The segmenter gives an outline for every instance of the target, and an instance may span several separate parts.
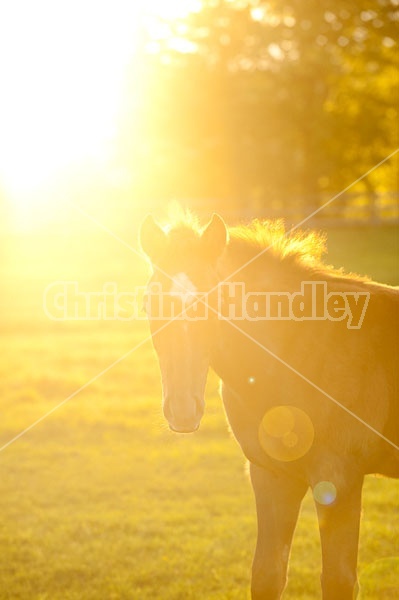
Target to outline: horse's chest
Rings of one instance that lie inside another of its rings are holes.
[[[222,394],[223,402],[227,418],[231,429],[244,454],[249,461],[255,464],[266,467],[272,467],[272,462],[263,450],[259,440],[258,430],[260,422],[262,418],[262,410],[258,407],[253,407],[252,411],[247,403],[236,393],[223,384],[222,387]]]

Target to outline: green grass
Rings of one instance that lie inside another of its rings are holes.
[[[145,344],[0,453],[0,600],[242,600],[249,598],[249,577],[256,532],[254,505],[244,459],[228,430],[218,394],[216,376],[209,377],[206,414],[199,432],[192,436],[175,436],[168,431],[161,416],[158,366],[150,344]],[[83,289],[93,290],[104,281],[115,281],[124,287],[145,281],[145,267],[127,250],[105,235],[88,241],[48,238],[40,244],[34,236],[4,240],[5,258],[1,271],[3,291],[0,301],[1,359],[0,363],[1,415],[0,444],[6,443],[147,336],[147,324],[106,322],[72,323],[50,322],[42,312],[43,287],[55,279],[78,279]],[[363,600],[399,599],[399,482],[370,476],[365,483],[359,564]],[[391,283],[399,283],[395,251],[399,232],[394,228],[368,229],[330,231],[329,261]],[[284,600],[312,600],[320,597],[319,584],[320,556],[317,524],[312,499],[306,496],[296,533],[290,566],[290,581]]]

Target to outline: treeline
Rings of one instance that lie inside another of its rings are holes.
[[[120,142],[120,160],[132,175],[134,194],[143,199],[190,199],[194,202],[213,200],[220,205],[261,207],[319,202],[323,195],[343,188],[375,165],[398,146],[398,51],[396,42],[399,13],[399,0],[305,0],[275,1],[203,0],[201,9],[182,21],[167,22],[154,19],[143,28],[140,43],[140,58],[131,69]],[[369,192],[395,189],[395,158],[391,160],[362,180],[356,189]]]

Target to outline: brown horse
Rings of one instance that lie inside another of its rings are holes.
[[[286,234],[281,222],[259,222],[227,229],[222,219],[215,214],[208,225],[201,229],[194,219],[184,218],[164,231],[149,215],[143,223],[140,238],[142,248],[154,266],[146,303],[155,348],[159,358],[163,388],[163,412],[173,432],[193,432],[198,428],[204,409],[204,390],[209,367],[213,368],[222,380],[223,400],[230,426],[250,464],[250,475],[256,499],[258,534],[252,572],[252,599],[277,600],[283,593],[292,538],[302,500],[310,485],[316,502],[321,540],[323,568],[321,578],[323,600],[353,600],[357,589],[357,559],[362,485],[365,474],[376,473],[399,477],[399,404],[396,356],[399,333],[399,290],[323,265],[324,238],[312,232]],[[179,309],[171,305],[177,300],[182,301]]]

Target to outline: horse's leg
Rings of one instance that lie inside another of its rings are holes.
[[[258,528],[257,542],[252,569],[252,582],[251,586],[252,600],[279,600],[286,584],[288,560],[294,531],[302,499],[309,485],[298,481],[294,481],[283,473],[277,476],[260,467],[250,464],[251,479],[256,501]]]
[[[361,504],[361,493],[363,481],[363,477],[352,480],[350,487],[338,492],[335,502],[330,505],[323,505],[316,501],[319,523],[322,553],[323,568],[321,578],[323,600],[352,600],[356,597],[357,583],[357,561]]]

